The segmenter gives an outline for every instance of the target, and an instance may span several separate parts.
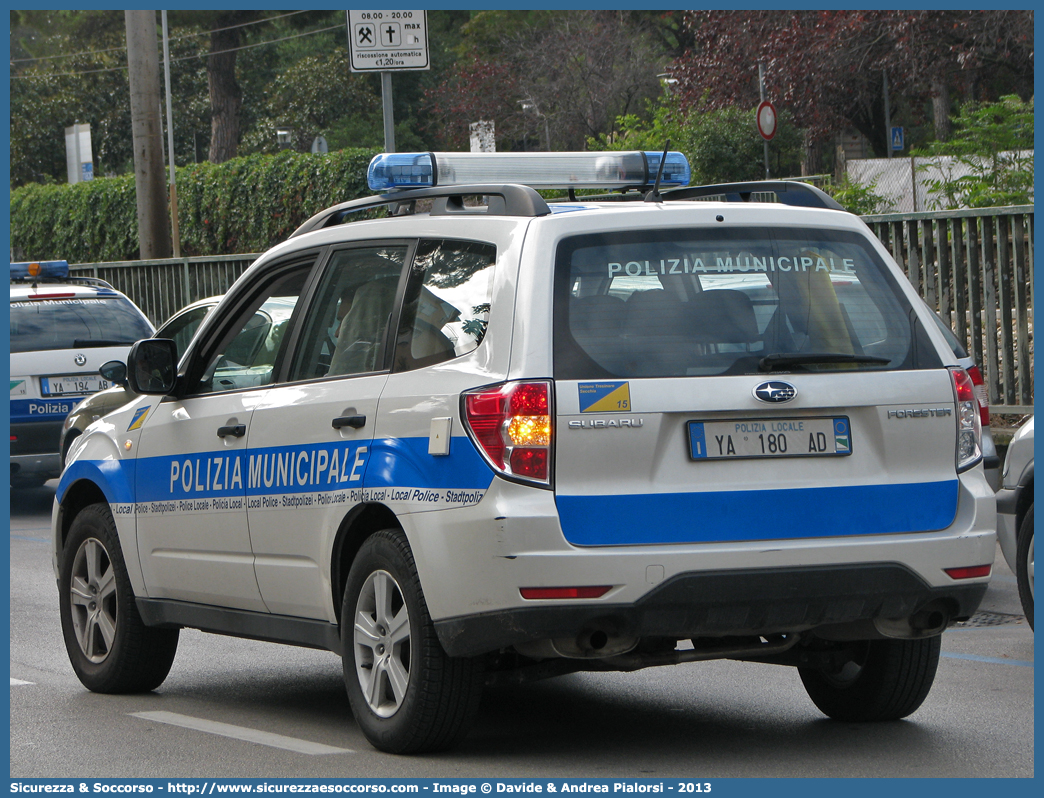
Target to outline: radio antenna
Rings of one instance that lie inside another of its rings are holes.
[[[666,139],[665,145],[658,168],[653,188],[645,197],[644,201],[649,202],[655,202],[660,200],[659,187],[663,173],[666,161],[666,157],[670,146],[670,140]]]

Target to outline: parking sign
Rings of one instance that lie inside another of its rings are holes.
[[[350,68],[352,72],[430,70],[427,37],[426,11],[349,11],[347,15],[350,50]]]

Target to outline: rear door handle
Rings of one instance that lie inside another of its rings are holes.
[[[364,426],[366,422],[366,415],[354,415],[352,416],[345,416],[337,417],[332,420],[332,426],[336,429],[340,429],[347,426],[358,429]]]
[[[246,426],[243,424],[232,425],[222,426],[217,429],[217,436],[223,438],[229,435],[239,438],[243,437],[246,432]]]

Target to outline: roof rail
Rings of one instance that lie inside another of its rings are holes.
[[[781,203],[793,206],[846,210],[838,202],[820,189],[810,184],[794,181],[753,181],[747,182],[675,188],[661,192],[662,200],[685,200],[711,196],[724,196],[728,202],[750,202],[752,193],[775,193]]]
[[[403,190],[344,202],[326,209],[307,220],[291,234],[291,238],[319,229],[343,223],[346,215],[376,208],[391,206],[391,215],[406,215],[414,213],[416,200],[434,199],[431,215],[480,214],[532,217],[551,214],[550,208],[537,191],[527,186],[512,184],[483,184],[477,185],[434,187]],[[485,210],[466,206],[463,201],[466,196],[486,196],[492,198]]]
[[[70,275],[66,282],[73,284],[79,284],[95,286],[116,291],[115,287],[110,283],[100,278],[90,276]]]

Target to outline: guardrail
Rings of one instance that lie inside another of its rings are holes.
[[[862,217],[904,270],[923,298],[950,324],[985,373],[992,413],[1032,413],[1033,397],[1033,205],[1000,208],[879,215]],[[70,265],[72,273],[100,277],[132,298],[154,323],[159,324],[183,306],[203,297],[224,293],[259,254]]]
[[[879,215],[862,217],[906,273],[923,298],[947,320],[985,374],[992,413],[1027,413],[1033,410],[1033,259],[1034,205],[995,208]]]

